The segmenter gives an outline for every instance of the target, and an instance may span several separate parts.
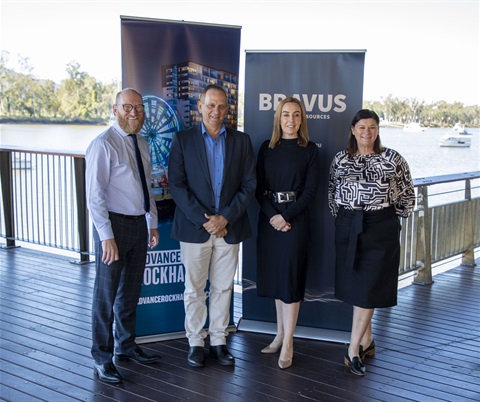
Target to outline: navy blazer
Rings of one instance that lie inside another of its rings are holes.
[[[169,157],[169,187],[176,205],[171,237],[179,241],[194,243],[205,243],[211,235],[202,227],[207,221],[204,214],[215,215],[215,204],[214,193],[209,172],[205,145],[201,125],[175,133],[171,145]],[[247,209],[254,196],[256,185],[255,160],[252,144],[249,136],[245,133],[228,128],[226,128],[224,175],[220,199],[220,209],[219,214],[227,219],[228,223],[226,228],[228,232],[224,239],[229,244],[239,243],[251,236],[251,229],[247,213]]]

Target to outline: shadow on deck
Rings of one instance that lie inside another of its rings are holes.
[[[344,345],[304,339],[295,339],[294,365],[284,372],[277,367],[278,355],[262,355],[259,350],[271,341],[273,336],[239,331],[229,336],[227,345],[236,358],[236,367],[223,367],[208,358],[205,369],[192,369],[186,362],[188,344],[185,338],[141,345],[147,352],[162,354],[161,362],[151,365],[124,363],[118,367],[126,379],[120,386],[100,383],[93,373],[90,351],[90,307],[95,265],[71,265],[67,257],[21,248],[0,250],[1,288],[1,338],[0,399],[14,402],[33,401],[135,401],[385,401],[480,401],[480,268],[458,266],[435,277],[435,283],[430,286],[409,286],[399,290],[398,307],[378,310],[374,318],[373,328],[377,349],[376,357],[366,360],[367,376],[360,378],[353,376],[343,364]]]

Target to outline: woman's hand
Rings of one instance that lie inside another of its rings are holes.
[[[274,229],[278,231],[282,231],[285,232],[291,229],[291,225],[287,222],[285,220],[281,214],[277,214],[272,217],[269,222]]]

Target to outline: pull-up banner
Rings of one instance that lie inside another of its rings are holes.
[[[311,232],[309,248],[307,281],[305,300],[301,305],[296,335],[311,338],[338,341],[347,341],[351,323],[351,308],[334,298],[334,221],[328,208],[327,193],[329,166],[336,152],[346,148],[351,119],[362,106],[363,83],[365,51],[246,51],[245,91],[245,131],[251,135],[254,148],[257,152],[263,141],[270,138],[272,133],[274,113],[279,102],[287,96],[297,97],[305,106],[310,139],[317,144],[321,163],[321,181],[318,194],[311,212]],[[277,331],[274,300],[256,297],[256,241],[254,237],[243,244],[243,314],[238,329],[270,333]],[[259,210],[258,205],[254,205],[249,212],[256,232]]]
[[[184,336],[184,267],[181,261],[178,242],[169,238],[175,206],[169,190],[168,179],[168,159],[172,137],[175,132],[193,126],[202,120],[197,108],[197,102],[203,89],[210,84],[218,84],[226,90],[230,109],[226,125],[236,128],[237,124],[238,83],[241,27],[129,17],[121,16],[122,67],[122,87],[135,89],[142,93],[145,106],[145,123],[140,133],[149,142],[153,175],[152,186],[159,216],[160,243],[155,249],[148,252],[141,295],[137,310],[137,335],[146,341]]]

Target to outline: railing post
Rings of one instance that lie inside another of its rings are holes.
[[[417,204],[419,211],[419,221],[417,235],[417,242],[419,242],[417,249],[423,252],[422,261],[423,259],[423,267],[419,268],[413,282],[414,284],[427,285],[433,283],[432,277],[431,256],[431,220],[428,202],[428,185],[422,185],[418,187],[418,200]]]
[[[5,248],[11,248],[15,247],[15,233],[14,218],[13,195],[13,177],[11,168],[12,164],[12,153],[8,151],[0,151],[0,175],[2,190],[2,194],[3,210],[4,214],[3,219],[5,228],[6,244]]]
[[[89,238],[88,215],[86,200],[85,175],[85,159],[74,157],[74,170],[76,194],[79,241],[80,253],[80,261],[73,261],[71,262],[82,264],[89,263]]]
[[[465,244],[467,248],[466,252],[462,256],[462,260],[461,265],[470,266],[472,267],[476,265],[475,261],[474,252],[474,233],[473,212],[473,208],[471,196],[471,179],[465,179],[465,200],[467,201],[466,206],[464,225]]]

